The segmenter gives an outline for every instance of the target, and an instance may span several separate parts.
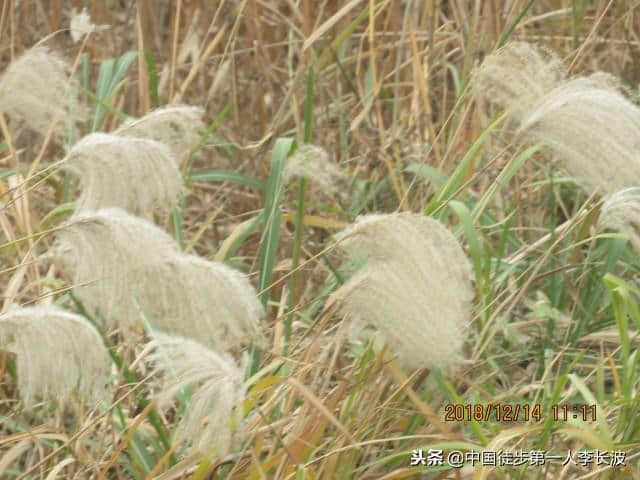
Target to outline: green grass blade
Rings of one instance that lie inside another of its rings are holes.
[[[129,67],[138,54],[134,51],[129,51],[124,54],[118,59],[108,59],[102,62],[100,67],[96,89],[96,96],[97,104],[95,109],[91,127],[91,131],[96,131],[98,128],[106,110],[103,104],[109,105],[111,99],[118,89]]]
[[[493,131],[500,125],[507,115],[506,112],[500,115],[488,126],[483,131],[473,143],[454,172],[435,197],[425,208],[424,212],[427,216],[440,209],[444,204],[455,196],[458,191],[464,184],[466,176],[468,175],[471,162],[484,142]]]
[[[263,306],[267,306],[270,293],[267,289],[271,282],[272,274],[279,241],[281,221],[280,206],[283,188],[282,175],[287,157],[293,145],[293,139],[287,138],[279,138],[276,142],[273,149],[270,172],[266,187],[264,211],[266,215],[263,235],[260,248],[259,273],[259,281],[258,288]]]
[[[266,183],[264,180],[248,176],[240,173],[220,170],[200,170],[190,172],[187,176],[187,180],[194,182],[228,182],[253,188],[259,190],[264,191],[266,187]]]
[[[516,156],[505,166],[496,179],[474,207],[472,212],[473,222],[475,223],[483,212],[491,198],[498,192],[505,187],[526,161],[540,148],[537,144],[528,148]]]

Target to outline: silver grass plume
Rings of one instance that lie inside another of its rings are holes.
[[[91,18],[85,6],[81,11],[76,11],[75,7],[72,10],[69,28],[71,37],[73,42],[76,43],[82,39],[86,35],[92,33],[101,31],[109,28],[109,25],[96,25],[91,22]]]
[[[609,228],[614,230],[618,230],[626,234],[629,238],[634,248],[640,252],[640,187],[631,187],[617,192],[607,197],[604,202],[601,209],[598,221],[598,225],[599,229]]]
[[[258,327],[263,311],[254,289],[245,275],[222,264],[179,252],[176,242],[162,230],[151,223],[128,214],[120,209],[104,209],[73,218],[58,234],[58,255],[73,273],[74,292],[89,310],[103,318],[109,327],[121,326],[124,333],[146,320],[154,327],[169,333],[195,338],[208,346],[221,350],[228,350],[238,347],[246,340],[257,339]]]
[[[340,246],[350,254],[365,261],[364,266],[330,297],[329,304],[336,302],[341,312],[351,319],[352,331],[366,331],[373,326],[389,345],[391,350],[407,368],[453,368],[462,362],[461,350],[471,314],[471,304],[474,294],[471,282],[471,268],[465,253],[455,237],[440,223],[432,218],[410,213],[365,215],[344,232]]]
[[[98,314],[108,327],[121,326],[128,327],[140,324],[140,314],[131,308],[132,287],[142,282],[156,283],[157,279],[146,278],[142,272],[145,265],[166,258],[178,252],[178,245],[168,234],[152,223],[129,214],[123,210],[115,208],[110,208],[74,215],[57,233],[57,244],[54,252],[72,273],[73,291],[78,298],[93,315]]]
[[[613,77],[601,73],[586,77],[578,77],[558,86],[538,101],[530,113],[522,122],[520,128],[520,134],[547,146],[562,159],[571,175],[588,191],[608,195],[624,188],[640,185],[640,110],[619,92]]]
[[[506,46],[494,54],[489,56],[474,74],[474,88],[477,95],[503,108],[509,109],[512,117],[520,123],[518,132],[521,138],[547,146],[557,156],[563,160],[569,173],[588,191],[609,194],[625,188],[640,184],[640,110],[623,96],[617,81],[611,76],[600,72],[587,77],[578,77],[567,79],[557,57],[533,46],[518,42]]]
[[[346,176],[335,163],[330,160],[329,155],[323,148],[309,144],[305,144],[300,146],[294,154],[288,158],[283,173],[283,179],[286,184],[294,179],[303,177],[307,178],[318,188],[323,192],[327,194],[334,194],[340,189],[340,182],[346,181]]]
[[[0,338],[2,345],[10,341],[11,349],[17,356],[18,386],[21,397],[27,406],[31,406],[37,398],[57,400],[60,405],[66,403],[74,392],[87,402],[95,402],[105,397],[105,388],[111,365],[108,353],[98,332],[85,318],[77,314],[71,313],[54,306],[17,308],[0,315]]]
[[[184,155],[197,145],[205,130],[205,126],[202,119],[204,112],[202,108],[193,106],[182,105],[180,106],[168,106],[159,108],[138,119],[132,119],[126,122],[114,132],[120,135],[148,138],[165,143],[172,149],[177,163],[181,161]]]
[[[194,255],[174,254],[169,257],[145,266],[140,273],[147,279],[132,286],[132,290],[139,300],[139,307],[154,327],[168,333],[196,339],[205,345],[218,351],[228,351],[240,346],[248,340],[258,340],[259,322],[263,314],[263,309],[252,285],[244,274],[221,263],[209,261]]]
[[[177,205],[183,187],[182,177],[171,152],[164,144],[150,139],[126,137],[103,133],[93,133],[84,137],[73,146],[64,163],[64,168],[79,177],[82,193],[77,203],[77,210],[92,210],[109,207],[118,207],[147,218],[153,218],[154,213],[165,215]]]
[[[535,47],[526,42],[511,42],[487,57],[474,73],[471,85],[474,97],[485,99],[502,109],[509,110],[511,115],[520,122],[528,113],[532,105],[566,78],[567,72],[561,60],[550,50]]]
[[[154,363],[154,373],[164,375],[164,388],[156,397],[160,406],[165,406],[186,387],[191,387],[193,391],[188,407],[178,426],[175,437],[178,442],[189,441],[192,449],[204,454],[223,456],[229,452],[235,435],[241,427],[242,419],[242,402],[245,396],[242,371],[230,356],[220,354],[193,340],[156,332],[150,344],[155,349],[148,359]]]
[[[68,66],[63,59],[43,46],[36,46],[27,51],[9,65],[0,78],[0,111],[8,114],[12,117],[23,122],[31,129],[45,136],[52,122],[54,123],[54,134],[61,136],[65,126],[65,121],[82,119],[77,102],[73,101],[73,96],[77,90],[77,84],[73,79],[68,77]]]

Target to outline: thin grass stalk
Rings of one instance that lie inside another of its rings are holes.
[[[70,292],[69,295],[78,311],[82,315],[94,326],[100,335],[114,363],[123,376],[126,382],[130,384],[135,384],[141,382],[136,374],[130,370],[122,358],[117,352],[116,346],[102,329],[100,325],[86,309],[80,300]],[[160,417],[152,406],[148,414],[149,421],[156,432],[167,453],[172,450],[171,443],[169,439],[169,435]],[[139,393],[136,396],[136,400],[141,408],[146,408],[150,403],[143,394]],[[173,466],[177,461],[175,455],[171,454],[169,462]],[[121,407],[115,407],[119,410]]]
[[[283,354],[286,354],[291,335],[292,323],[292,312],[296,298],[296,294],[298,287],[298,272],[297,268],[299,264],[304,224],[304,213],[306,200],[307,182],[307,178],[303,177],[299,179],[298,198],[295,220],[295,233],[292,257],[292,274],[289,281],[288,304],[288,309],[289,313],[285,316],[284,323],[284,339]],[[314,89],[314,72],[311,67],[308,71],[305,108],[305,113],[304,136],[303,140],[305,144],[310,143],[312,135],[313,103]]]

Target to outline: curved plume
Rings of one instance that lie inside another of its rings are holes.
[[[66,123],[70,120],[80,120],[82,116],[79,112],[77,102],[73,101],[73,95],[77,90],[77,84],[73,79],[68,77],[68,66],[63,59],[43,46],[36,46],[24,53],[7,67],[0,78],[0,110],[23,122],[31,129],[43,135],[46,134],[52,122],[54,123],[54,133],[61,137]],[[73,105],[72,109],[67,107]]]
[[[151,345],[156,348],[149,358],[155,364],[154,373],[164,375],[164,387],[157,397],[160,405],[164,406],[186,387],[192,387],[193,391],[190,402],[176,432],[176,440],[190,442],[193,449],[203,453],[219,456],[225,455],[230,449],[235,432],[241,427],[242,417],[242,402],[244,398],[243,375],[230,356],[216,353],[196,341],[155,332]]]
[[[105,388],[111,365],[109,356],[100,336],[93,326],[82,316],[62,310],[54,306],[17,308],[0,315],[0,338],[4,344],[8,338],[17,357],[18,384],[21,397],[26,405],[32,405],[37,398],[56,400],[63,405],[75,391],[85,401],[94,402],[106,396]]]
[[[546,145],[563,160],[568,171],[589,192],[597,191],[602,194],[609,194],[625,188],[640,185],[640,110],[620,93],[612,76],[595,74],[587,78],[582,77],[571,80],[559,86],[540,99],[520,126],[521,135]]]
[[[156,279],[147,278],[143,270],[144,266],[178,252],[178,245],[166,232],[149,222],[129,214],[121,209],[109,208],[74,216],[67,223],[63,225],[57,235],[57,253],[63,262],[73,273],[73,291],[89,311],[100,316],[110,328],[118,324],[125,327],[140,324],[140,313],[131,308],[132,298],[132,287],[143,282],[156,282]]]
[[[606,198],[601,209],[598,221],[598,226],[600,229],[609,228],[623,232],[628,236],[634,248],[640,252],[640,187],[634,187],[619,191]]]
[[[640,184],[640,110],[623,96],[618,81],[611,76],[600,72],[587,77],[568,78],[557,57],[528,44],[517,42],[507,46],[486,58],[473,77],[475,93],[502,108],[507,108],[520,124],[519,131],[521,138],[545,145],[564,162],[568,171],[587,191],[608,194]]]
[[[86,136],[73,146],[66,159],[64,167],[79,178],[82,192],[77,204],[77,210],[92,210],[110,207],[118,207],[151,219],[154,213],[165,215],[177,205],[182,188],[182,176],[168,147],[157,141],[146,139],[122,137],[116,135],[101,133],[94,133]]]
[[[175,242],[162,230],[151,223],[130,215],[119,209],[104,209],[72,220],[59,232],[58,255],[73,272],[74,292],[87,308],[104,319],[108,326],[122,326],[126,330],[147,321],[163,331],[195,339],[218,350],[234,349],[249,339],[256,339],[262,310],[254,289],[245,275],[220,263],[208,261],[199,257],[180,253]]]
[[[251,339],[258,340],[259,323],[263,310],[255,291],[245,275],[221,263],[209,261],[193,255],[177,254],[158,262],[150,263],[140,273],[152,281],[142,282],[132,288],[139,301],[139,306],[149,321],[156,327],[164,332],[195,339],[207,346],[219,351],[228,351]]]
[[[558,85],[566,78],[567,72],[561,60],[552,51],[534,46],[525,42],[511,42],[485,58],[483,62],[474,72],[471,85],[474,96],[485,100],[507,110],[520,122],[528,113],[533,104]]]
[[[180,162],[185,154],[197,145],[205,129],[202,118],[204,113],[203,109],[198,107],[182,105],[183,106],[168,106],[157,109],[138,119],[132,119],[123,124],[115,133],[125,136],[148,138],[165,143],[173,151],[176,161]]]
[[[366,263],[357,273],[331,296],[329,302],[337,302],[341,312],[351,319],[354,330],[365,331],[373,327],[380,333],[404,365],[410,368],[433,367],[446,368],[455,366],[461,362],[461,351],[470,317],[471,301],[474,295],[471,283],[471,269],[468,259],[455,237],[438,221],[421,215],[400,213],[361,217],[354,225],[345,231],[341,247],[351,254],[362,258]]]

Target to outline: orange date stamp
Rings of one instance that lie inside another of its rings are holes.
[[[539,404],[508,404],[504,403],[472,404],[453,403],[445,405],[444,414],[444,422],[480,421],[515,422],[525,422],[534,421],[539,422],[543,420],[543,407]],[[551,417],[555,421],[567,421],[571,419],[581,419],[585,421],[596,421],[596,404],[555,404],[550,406],[546,417]]]

